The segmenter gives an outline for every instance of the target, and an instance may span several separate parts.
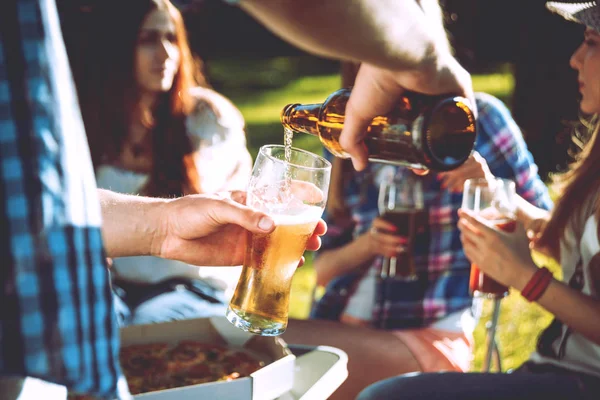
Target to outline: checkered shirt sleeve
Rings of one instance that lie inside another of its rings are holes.
[[[537,167],[528,149],[521,131],[511,116],[509,111],[502,101],[488,94],[482,93],[476,93],[476,100],[479,113],[478,121],[479,127],[475,148],[486,161],[492,173],[497,177],[515,180],[517,193],[533,205],[549,210],[553,205],[546,186],[539,176]]]
[[[54,0],[1,0],[0,5],[0,232],[0,375],[31,376],[64,385],[73,392],[90,393],[104,398],[129,397],[118,363],[118,327],[114,316],[108,272],[106,268],[100,227],[101,215],[89,152],[60,28]]]

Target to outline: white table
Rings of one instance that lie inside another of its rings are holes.
[[[348,375],[347,365],[348,357],[346,353],[338,348],[327,346],[320,346],[316,347],[312,346],[288,344],[289,348],[297,356],[294,377],[294,384],[292,390],[277,399],[280,400],[326,400],[346,379]]]

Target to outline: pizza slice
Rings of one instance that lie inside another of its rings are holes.
[[[167,361],[169,371],[176,373],[185,370],[194,365],[201,364],[212,364],[219,363],[225,355],[227,351],[226,347],[217,346],[201,342],[188,340],[179,342],[180,343],[168,352]]]
[[[167,366],[165,362],[166,355],[169,349],[169,345],[165,343],[153,343],[151,344],[143,344],[127,346],[121,349],[119,357],[123,371],[126,377],[142,377],[150,375],[157,375],[167,373]]]
[[[210,365],[207,363],[198,363],[200,364],[193,365],[187,368],[184,372],[174,375],[174,380],[178,382],[178,386],[187,386],[216,381],[222,376],[222,372],[218,366],[214,365]]]
[[[237,373],[241,376],[248,376],[265,365],[264,361],[260,361],[246,352],[242,350],[229,349],[221,361],[221,363],[227,374]]]

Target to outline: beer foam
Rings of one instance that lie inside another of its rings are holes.
[[[272,214],[270,215],[273,219],[276,225],[297,225],[309,223],[318,221],[321,217],[323,212],[322,208],[315,206],[305,206],[300,209],[292,210],[285,214]]]

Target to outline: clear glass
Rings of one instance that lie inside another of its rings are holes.
[[[516,228],[516,201],[515,182],[505,179],[470,179],[465,182],[463,195],[462,208],[473,211],[478,215],[490,221],[499,229],[512,233]],[[502,298],[508,294],[509,288],[481,272],[476,265],[472,263],[471,268],[469,286],[470,292],[475,296],[490,298]]]
[[[271,234],[248,234],[248,242],[244,264],[241,275],[225,316],[231,323],[240,329],[263,336],[274,336],[282,334],[287,327],[291,284],[297,266],[317,223],[321,217],[326,203],[332,165],[322,157],[300,149],[291,148],[289,163],[285,156],[285,147],[281,145],[267,145],[261,147],[253,168],[252,175],[247,192],[247,204],[270,215],[275,220],[276,228]]]
[[[413,257],[414,243],[417,235],[424,232],[427,228],[428,222],[428,217],[424,206],[422,184],[421,179],[413,173],[400,177],[392,175],[387,177],[380,185],[378,203],[379,213],[382,218],[395,225],[397,234],[408,239],[405,252],[396,257],[384,258],[381,278],[394,278],[398,280],[417,280],[417,275]]]

